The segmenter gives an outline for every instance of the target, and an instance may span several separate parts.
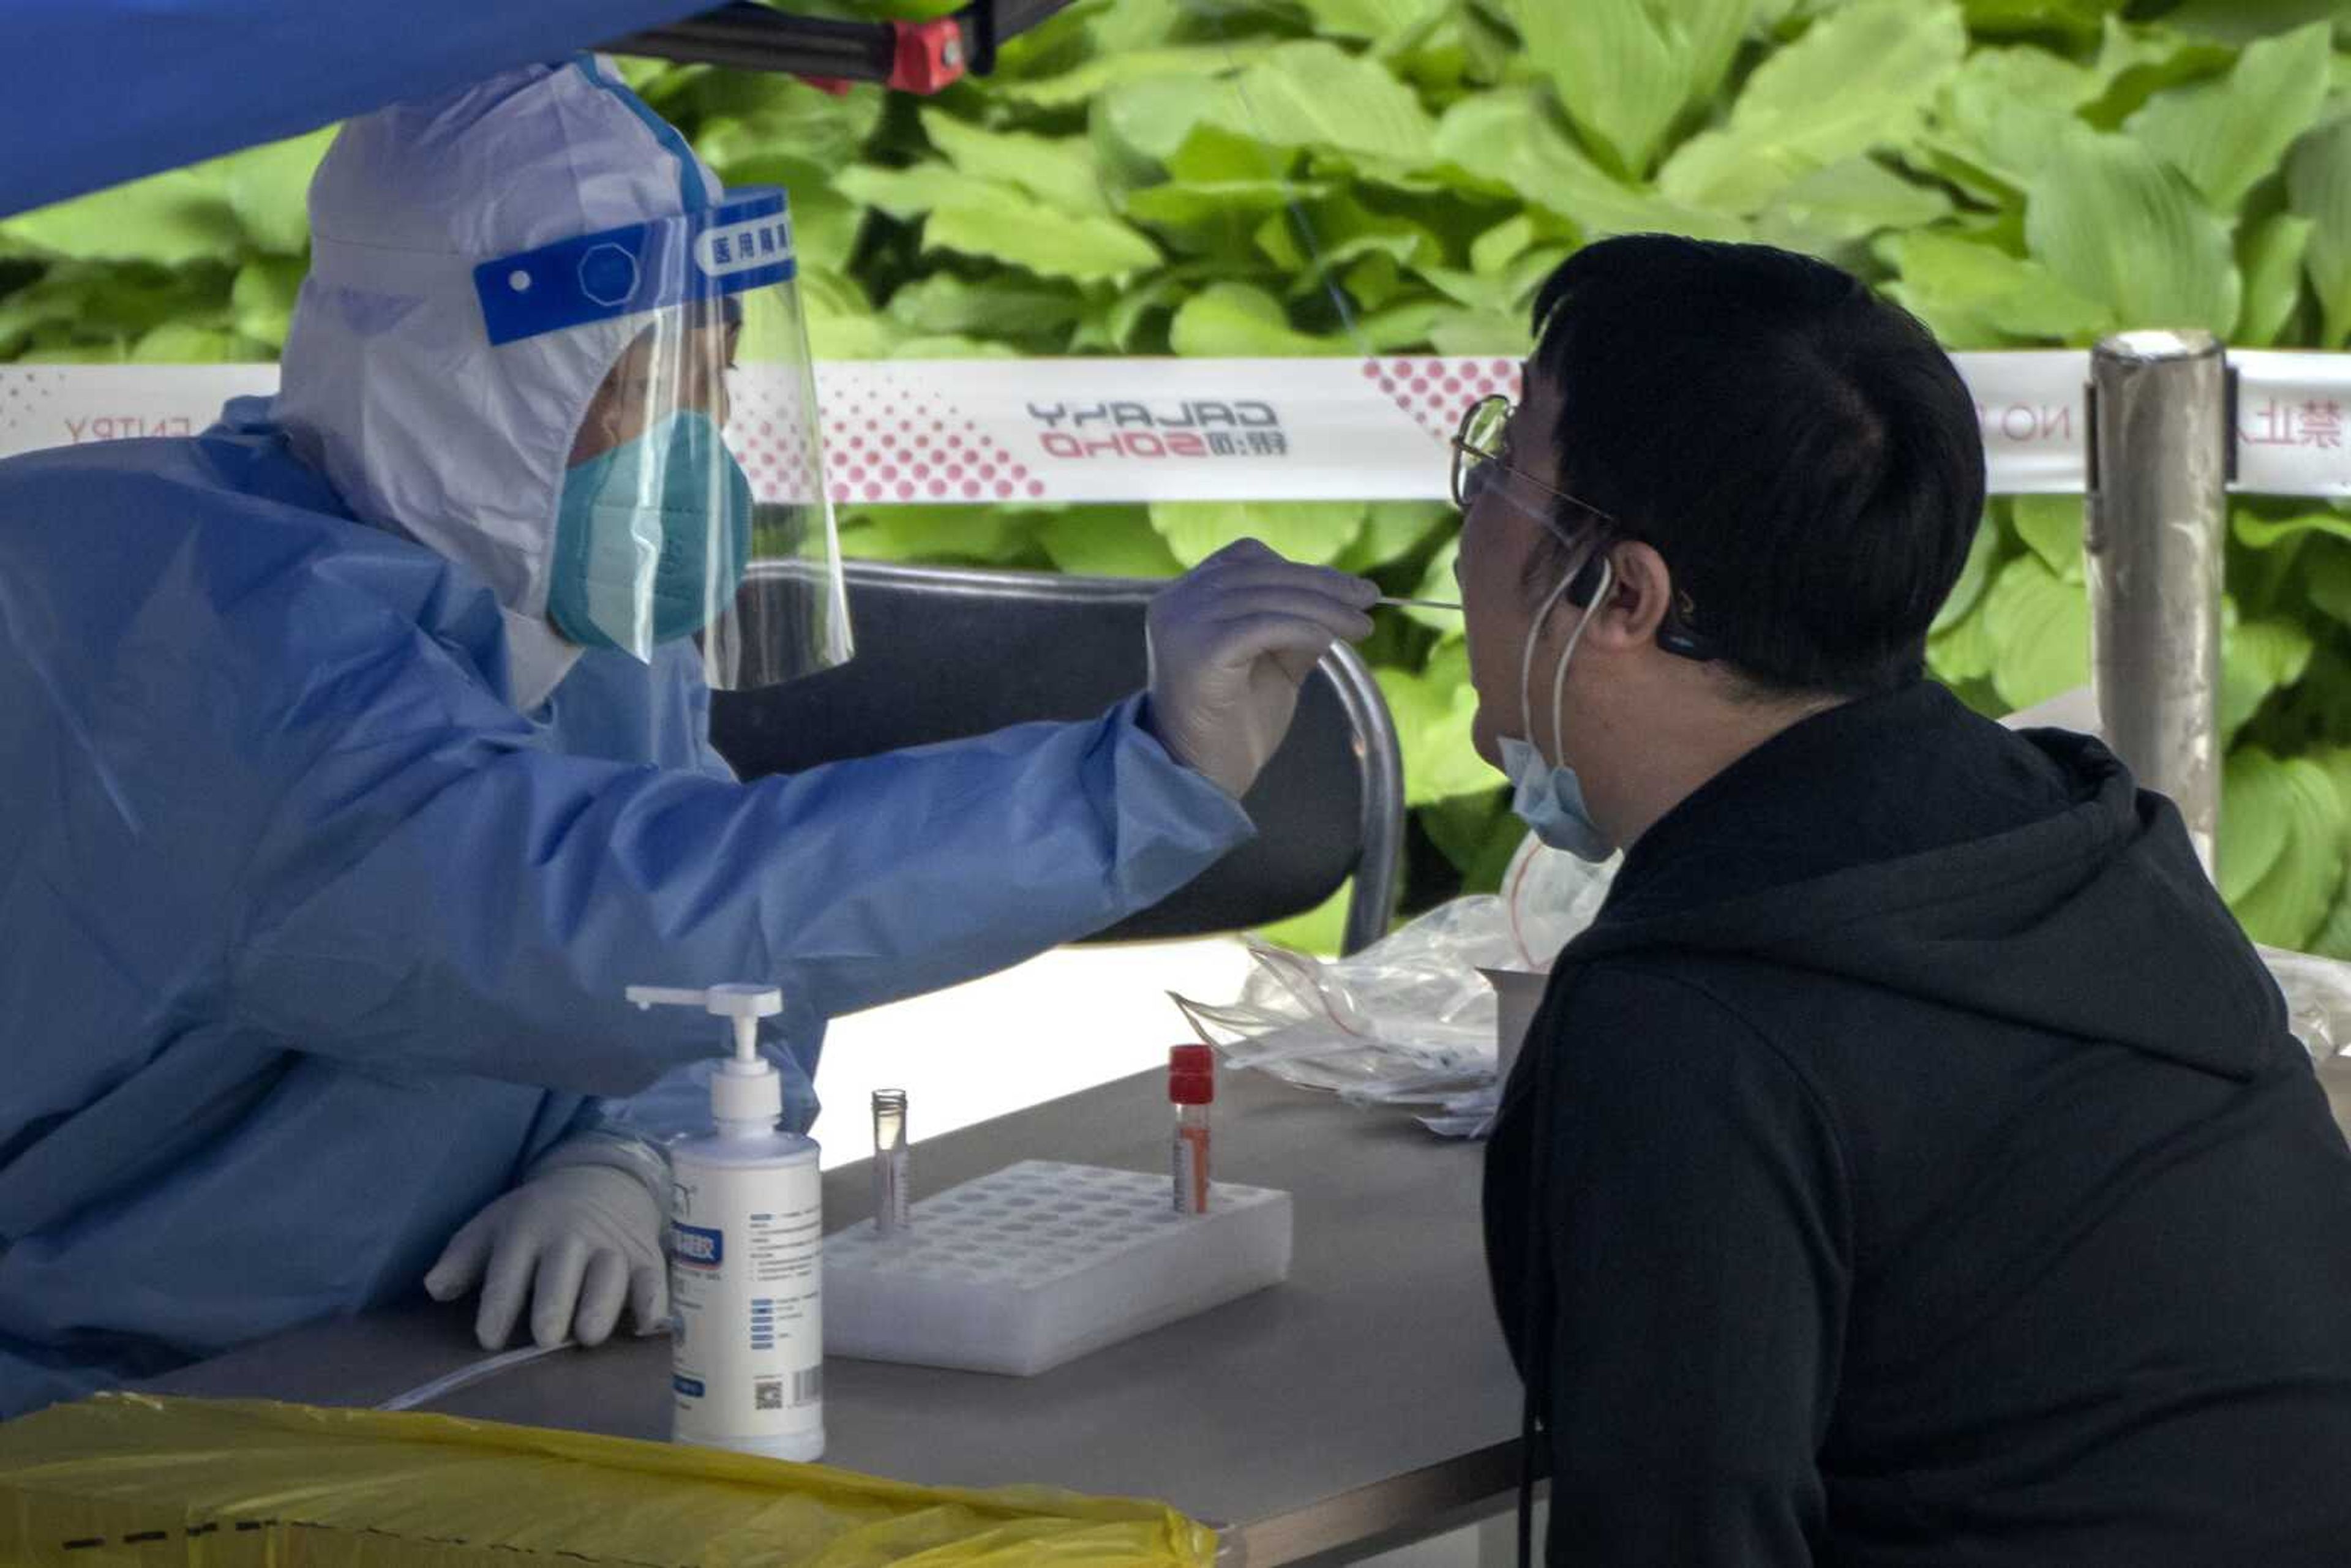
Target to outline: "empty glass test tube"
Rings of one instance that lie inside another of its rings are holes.
[[[872,1094],[875,1151],[872,1165],[876,1234],[888,1235],[911,1228],[907,1136],[907,1095],[904,1090],[877,1090]]]

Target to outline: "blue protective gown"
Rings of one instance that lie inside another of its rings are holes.
[[[623,984],[773,980],[789,1001],[770,1040],[804,1124],[825,1018],[987,973],[1154,904],[1249,835],[1238,804],[1163,751],[1126,704],[1096,723],[1028,726],[974,740],[739,784],[706,742],[706,695],[691,658],[588,653],[535,715],[511,710],[500,608],[477,577],[423,547],[357,522],[256,410],[196,438],[59,449],[0,463],[0,1415],[158,1371],[307,1321],[406,1295],[452,1232],[563,1134],[610,1114],[645,1123],[714,1042],[709,1019],[623,1003]]]

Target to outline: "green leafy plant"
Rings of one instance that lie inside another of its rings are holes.
[[[2206,325],[2240,345],[2341,349],[2351,337],[2351,25],[2322,0],[1081,0],[1005,49],[997,75],[923,101],[699,68],[626,61],[632,80],[730,183],[779,182],[792,190],[811,335],[824,356],[1522,354],[1530,298],[1559,260],[1600,235],[1646,230],[1767,242],[1817,254],[1864,275],[1960,350],[2077,346],[2126,326]],[[2351,513],[2308,500],[2242,498],[2232,517],[2223,722],[2230,739],[2223,888],[2257,938],[2351,956]],[[304,253],[301,192],[326,139],[314,135],[0,223],[0,359],[268,359],[281,346]],[[1247,531],[1294,555],[1370,573],[1395,593],[1449,594],[1449,511],[1423,504],[860,508],[843,514],[845,544],[862,554],[1165,577]],[[1929,646],[1935,674],[1988,713],[2029,704],[2086,680],[2088,624],[2076,497],[1996,499]],[[1495,778],[1467,748],[1473,706],[1458,616],[1384,615],[1369,650],[1403,734],[1415,817],[1410,904],[1493,884],[1518,838]],[[1280,933],[1308,946],[1332,941],[1343,900]]]

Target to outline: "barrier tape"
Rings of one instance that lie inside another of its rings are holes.
[[[886,505],[1442,499],[1448,491],[1449,439],[1462,412],[1479,396],[1518,392],[1519,365],[1506,357],[1252,360],[1117,359],[829,361],[817,366],[827,483],[836,502]],[[0,457],[47,446],[139,436],[194,434],[207,426],[228,398],[273,391],[276,366],[0,366]],[[2318,497],[2351,497],[2351,453],[2343,421],[2351,395],[2351,354],[2244,350],[2230,355],[2238,374],[2239,491]],[[1962,352],[1953,357],[1977,401],[1993,494],[2079,493],[2085,485],[2086,351]],[[796,461],[784,398],[745,378],[729,436],[763,499],[789,499],[805,461]],[[1695,426],[1685,432],[1695,461],[1703,461],[1708,432]]]

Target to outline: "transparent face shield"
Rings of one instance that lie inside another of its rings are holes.
[[[551,332],[594,329],[621,345],[578,423],[560,486],[549,570],[548,619],[569,641],[650,660],[660,647],[691,640],[709,686],[743,690],[778,684],[846,662],[852,647],[834,523],[823,479],[813,371],[797,294],[788,209],[780,190],[739,190],[705,212],[589,235],[482,266],[475,274],[492,341],[500,344]]]

